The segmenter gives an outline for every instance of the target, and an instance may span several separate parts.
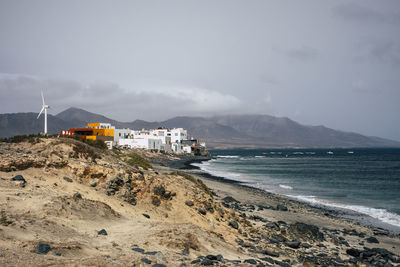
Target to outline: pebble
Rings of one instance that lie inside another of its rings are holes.
[[[152,262],[152,261],[146,258],[142,258],[141,261],[147,264],[151,264]]]
[[[102,230],[98,231],[98,235],[108,235],[107,231],[104,229],[100,229]]]
[[[142,215],[147,218],[150,219],[150,215],[143,213]]]
[[[233,220],[229,222],[229,226],[230,226],[235,229],[238,229],[239,226],[237,221]]]

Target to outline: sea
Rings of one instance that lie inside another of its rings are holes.
[[[244,185],[287,196],[294,199],[314,205],[337,209],[352,211],[358,214],[364,214],[385,226],[392,226],[396,230],[400,230],[400,149],[386,149],[237,149],[211,150],[212,160],[192,164],[212,175],[239,182]]]

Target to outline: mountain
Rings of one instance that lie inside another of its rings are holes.
[[[264,147],[377,147],[400,146],[400,142],[385,139],[377,137],[368,137],[360,134],[335,130],[322,126],[309,126],[300,124],[286,117],[277,117],[266,115],[231,115],[208,117],[195,117],[181,116],[159,122],[149,122],[142,120],[137,120],[130,122],[121,122],[79,108],[70,108],[54,116],[48,114],[49,133],[58,133],[62,130],[77,127],[83,127],[89,122],[103,122],[110,123],[117,128],[146,129],[161,127],[173,128],[180,127],[187,129],[190,136],[206,141],[209,147],[227,148],[232,147],[245,147],[249,148]],[[42,132],[43,127],[43,119],[36,120],[37,113],[15,113],[13,114],[0,114],[0,137]]]
[[[38,113],[11,113],[7,114],[0,114],[0,138],[8,137],[16,135],[31,134],[35,134],[43,132],[44,124],[43,114],[38,120],[37,117]],[[47,118],[48,120],[48,132],[53,134],[58,133],[63,129],[78,127],[79,123],[71,121],[65,121],[59,118],[52,115],[48,114]]]

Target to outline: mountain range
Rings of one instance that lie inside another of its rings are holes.
[[[84,127],[89,122],[101,122],[110,123],[117,128],[146,129],[161,127],[171,128],[180,127],[187,129],[189,135],[206,142],[209,147],[218,148],[226,148],[241,147],[245,148],[290,147],[326,148],[341,147],[400,147],[400,142],[390,140],[377,137],[370,137],[355,133],[339,131],[322,126],[311,126],[303,125],[285,117],[277,117],[266,115],[228,115],[209,117],[195,117],[181,116],[158,122],[149,122],[142,120],[137,120],[130,122],[121,122],[79,108],[70,108],[54,116],[48,114],[48,133],[58,133],[62,130],[79,127]],[[7,114],[0,114],[0,138],[17,135],[37,133],[43,131],[43,119],[37,119],[37,113],[11,113]]]

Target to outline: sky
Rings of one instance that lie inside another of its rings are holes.
[[[324,125],[334,129],[400,140],[400,0],[374,1],[365,0],[295,1],[243,1],[230,0],[220,1],[151,1],[96,0],[76,1],[41,0],[31,1],[0,0],[0,113],[39,112],[41,108],[40,90],[43,90],[50,114],[56,114],[70,107],[77,107],[121,121],[132,121],[136,119],[162,120],[178,116],[210,116],[224,114],[265,114],[290,118],[305,125]]]

